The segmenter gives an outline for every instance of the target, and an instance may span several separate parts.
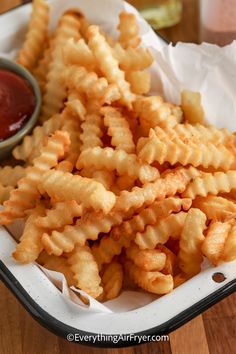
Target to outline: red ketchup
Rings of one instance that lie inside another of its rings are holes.
[[[36,103],[36,99],[32,88],[30,84],[25,79],[18,75],[10,71],[6,70],[0,69],[0,142],[12,136],[20,130],[25,124],[29,119],[34,111]]]

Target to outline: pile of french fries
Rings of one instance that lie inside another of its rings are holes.
[[[31,71],[40,85],[43,101],[39,124],[13,151],[14,158],[20,161],[16,167],[6,166],[0,169],[0,197],[5,207],[0,213],[0,225],[10,224],[20,217],[25,219],[24,232],[12,256],[19,262],[26,263],[36,261],[45,267],[63,273],[69,284],[83,290],[98,300],[103,301],[117,297],[123,288],[138,287],[158,295],[166,294],[201,271],[201,264],[205,255],[213,265],[236,259],[236,136],[225,129],[218,129],[204,123],[204,114],[198,93],[183,91],[181,107],[164,101],[162,97],[149,95],[151,79],[149,69],[154,59],[148,50],[140,46],[139,29],[134,15],[124,12],[120,14],[117,39],[111,38],[97,26],[89,23],[80,10],[70,9],[62,15],[54,32],[48,34],[49,8],[45,0],[35,0],[26,39],[18,55],[17,62]]]

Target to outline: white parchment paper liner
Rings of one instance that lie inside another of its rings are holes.
[[[169,101],[178,104],[180,103],[180,94],[182,89],[190,89],[201,93],[207,121],[219,127],[225,127],[232,131],[236,130],[236,40],[230,45],[223,48],[217,46],[204,43],[200,45],[180,43],[175,46],[167,45],[157,37],[148,24],[143,20],[135,9],[128,4],[118,0],[50,0],[51,14],[50,28],[54,29],[61,14],[68,8],[80,8],[91,22],[100,25],[103,30],[113,36],[117,36],[118,14],[123,10],[134,13],[138,19],[142,41],[142,45],[150,49],[155,59],[151,69],[152,77],[152,94],[161,94]],[[68,287],[62,274],[48,270],[39,266],[46,275],[62,292],[65,297],[76,303],[75,310],[86,309],[91,312],[100,312],[104,313],[129,311],[143,306],[157,299],[157,296],[143,292],[131,291],[123,291],[118,298],[101,304],[82,291]],[[22,43],[29,18],[25,15],[23,28],[11,33],[7,31],[0,47],[0,55],[13,60]],[[22,225],[20,221],[7,228],[17,239],[21,233]],[[85,305],[76,294],[76,292],[87,297],[90,305]],[[204,269],[210,266],[208,262],[204,262]],[[0,21],[0,32],[4,31]]]

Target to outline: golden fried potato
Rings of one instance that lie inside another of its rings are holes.
[[[93,148],[88,148],[81,153],[77,161],[76,165],[77,169],[93,167],[100,170],[104,168],[110,171],[116,170],[119,175],[127,175],[130,177],[138,178],[143,183],[144,183],[156,180],[159,176],[159,173],[157,169],[144,163],[144,164],[139,163],[136,155],[127,153],[123,150],[115,150],[109,147],[104,148],[98,147]]]
[[[194,124],[199,123],[204,124],[205,119],[205,115],[201,102],[201,95],[199,92],[195,92],[187,90],[183,90],[181,93],[181,106],[184,113],[184,117],[186,121],[192,124]]]
[[[118,39],[118,40],[124,48],[130,47],[134,47],[134,48],[138,46],[141,40],[139,36],[138,35],[139,31],[139,27],[136,18],[133,14],[124,11],[120,13],[119,17],[120,21],[118,27],[119,32],[120,30],[120,35]]]
[[[81,204],[85,207],[92,208],[97,211],[102,210],[106,215],[112,209],[115,203],[116,199],[115,195],[111,192],[106,190],[102,184],[94,180],[58,170],[51,170],[44,174],[43,178],[40,184],[41,193],[46,192],[51,198],[56,197],[62,200],[75,200],[79,204]]]
[[[203,212],[195,208],[191,208],[188,213],[184,224],[179,243],[180,249],[178,256],[180,269],[185,273],[189,275],[194,275],[200,272],[201,267],[201,263],[203,259],[201,252],[201,248],[203,243],[205,239],[203,232],[206,227],[206,216]]]
[[[145,271],[138,267],[133,263],[132,262],[127,260],[125,263],[125,268],[130,277],[134,280],[135,283],[146,291],[160,295],[162,294],[166,294],[172,291],[174,286],[173,279],[172,275],[165,275],[160,272],[156,271]]]
[[[9,199],[4,202],[4,210],[0,212],[0,224],[9,224],[15,219],[24,217],[26,213],[26,210],[33,208],[40,197],[38,186],[39,183],[43,174],[58,164],[58,160],[64,156],[69,147],[70,141],[68,133],[60,131],[56,131],[54,135],[48,139],[47,144],[42,148],[41,153],[38,157],[34,159],[32,166],[27,168],[25,177],[24,177],[19,180],[17,188],[11,191]]]
[[[126,255],[128,259],[132,260],[135,265],[143,270],[148,271],[160,271],[164,268],[166,261],[166,254],[162,252],[158,249],[156,249],[148,250],[150,249],[142,250],[134,243],[130,243],[132,244],[126,249]]]
[[[119,68],[119,64],[113,55],[112,49],[109,45],[104,37],[100,32],[98,26],[89,26],[88,33],[89,40],[88,42],[89,46],[97,60],[100,69],[109,82],[117,85],[121,94],[121,102],[129,108],[131,108],[134,97],[130,89],[130,85],[125,79],[125,75],[123,71]]]
[[[206,167],[213,166],[215,169],[220,168],[227,170],[231,167],[235,160],[233,152],[226,148],[223,144],[215,146],[213,143],[205,141],[200,141],[196,143],[192,140],[188,139],[188,141],[182,140],[178,137],[172,139],[169,136],[169,131],[156,126],[155,130],[151,129],[150,130],[149,136],[139,152],[138,156],[141,161],[151,164],[155,161],[159,162],[161,164],[168,161],[172,166],[179,162],[184,166],[190,164],[196,167],[201,166]]]
[[[232,261],[236,259],[236,229],[235,220],[234,223],[226,239],[222,256],[221,260],[228,262]]]
[[[99,296],[103,291],[102,287],[100,286],[101,282],[101,279],[99,275],[98,267],[89,247],[85,245],[86,246],[78,246],[78,244],[68,258],[67,261],[70,266],[70,268],[74,275],[73,278],[74,278],[75,286],[86,292],[91,296],[95,298]]]
[[[28,30],[25,41],[18,55],[17,62],[22,65],[31,70],[35,65],[40,56],[42,48],[44,44],[47,39],[48,34],[49,14],[49,7],[45,0],[34,0],[32,7],[32,12]]]
[[[203,243],[201,248],[202,252],[214,265],[218,265],[221,259],[224,250],[224,246],[232,225],[232,222],[226,222],[212,221],[207,231],[206,236]]]
[[[133,141],[133,137],[128,123],[126,119],[121,113],[119,110],[112,107],[102,107],[101,112],[104,116],[104,124],[108,129],[107,133],[110,137],[111,135],[111,145],[115,147],[115,148],[119,150],[123,150],[128,153],[134,153],[135,151],[135,145]]]
[[[187,216],[187,213],[181,212],[176,214],[170,214],[167,218],[158,220],[156,224],[147,226],[146,230],[142,233],[138,232],[136,235],[135,240],[136,244],[142,249],[153,249],[159,244],[165,244],[168,240],[170,236],[177,239],[179,238],[181,233],[184,226],[185,220]]]
[[[123,271],[122,265],[118,262],[117,261],[113,261],[107,265],[106,264],[104,268],[102,271],[102,277],[101,275],[103,290],[103,295],[105,299],[106,300],[110,300],[117,297],[122,289],[124,272]]]
[[[36,208],[31,212],[31,215],[27,218],[22,236],[21,235],[20,241],[12,255],[13,255],[14,259],[22,263],[28,263],[32,262],[36,260],[43,249],[42,245],[41,240],[43,233],[43,228],[36,225],[35,222],[36,219],[41,216],[44,215],[45,211],[43,204],[38,204]]]
[[[33,0],[33,11],[26,39],[17,60],[30,69],[40,86],[43,98],[40,124],[13,151],[14,158],[24,162],[24,166],[16,165],[0,167],[0,202],[4,202],[5,209],[0,212],[0,225],[8,224],[19,218],[25,218],[24,232],[13,256],[18,262],[27,263],[35,260],[48,269],[63,273],[69,285],[74,285],[100,301],[111,300],[118,296],[123,288],[138,291],[138,287],[157,295],[166,294],[198,273],[204,255],[215,265],[236,259],[236,229],[235,225],[236,207],[236,134],[205,124],[200,94],[186,90],[182,92],[182,105],[178,106],[151,92],[151,79],[153,58],[150,51],[140,43],[138,23],[135,15],[123,11],[120,15],[117,39],[111,37],[96,25],[90,23],[78,9],[70,9],[62,14],[54,33],[47,35],[49,6],[42,0]],[[87,298],[82,296],[82,301],[88,304]]]

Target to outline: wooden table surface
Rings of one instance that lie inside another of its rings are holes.
[[[100,354],[110,353],[115,354],[183,354],[224,354],[234,353],[236,346],[236,293],[230,296],[179,329],[171,333],[169,342],[161,342],[152,343],[121,349],[94,349],[71,343],[57,337],[49,332],[34,321],[2,283],[0,283],[0,354],[78,354],[76,353],[85,354],[89,353]],[[198,0],[183,0],[184,4],[184,13],[182,22],[172,28],[161,31],[163,36],[174,42],[178,40],[193,42],[198,42]],[[0,13],[5,11],[10,8],[28,1],[18,0],[0,0]]]

